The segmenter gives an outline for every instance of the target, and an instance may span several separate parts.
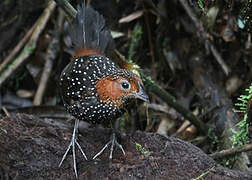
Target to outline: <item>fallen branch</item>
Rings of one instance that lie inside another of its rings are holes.
[[[20,50],[28,40],[33,32],[34,32],[35,27],[37,26],[37,21],[30,29],[23,38],[12,51],[3,61],[0,65],[0,75],[3,72],[6,67],[13,59]]]
[[[23,64],[25,63],[28,58],[34,51],[36,47],[39,36],[45,27],[48,21],[50,16],[53,12],[56,6],[56,4],[53,0],[49,1],[49,2],[47,7],[39,18],[36,23],[37,25],[34,30],[30,39],[23,49],[19,56],[15,59],[11,65],[9,65],[5,71],[0,74],[0,88],[4,82],[14,73],[15,73],[18,68]]]
[[[164,100],[168,105],[172,107],[178,112],[181,114],[188,120],[198,128],[201,133],[206,134],[208,129],[204,122],[203,122],[196,116],[190,111],[188,110],[178,103],[176,99],[166,91],[149,78],[144,75],[142,75],[142,79],[144,84],[147,89],[155,94]]]
[[[217,159],[232,155],[234,155],[238,153],[250,151],[252,150],[252,144],[248,144],[238,147],[233,148],[220,151],[221,152],[216,152],[212,154],[210,154],[210,157],[214,158],[212,159]]]
[[[53,35],[53,38],[50,43],[47,50],[45,58],[46,60],[43,70],[40,80],[40,82],[35,95],[34,98],[33,104],[35,105],[39,105],[41,104],[44,93],[47,86],[47,83],[51,73],[53,67],[53,63],[56,58],[59,47],[60,29],[61,29],[60,27],[62,24],[64,19],[62,13],[59,13],[57,23],[56,23]]]
[[[72,21],[77,14],[77,12],[68,1],[69,0],[55,0],[55,1],[58,5],[59,6],[61,7],[64,12],[65,12],[67,17],[70,22]]]
[[[200,36],[205,42],[208,47],[210,47],[210,49],[213,55],[223,70],[226,75],[228,75],[231,70],[222,58],[220,54],[216,49],[214,45],[211,43],[207,37],[207,33],[206,33],[202,24],[200,21],[193,12],[191,8],[189,6],[186,0],[179,0],[186,12],[193,22],[195,26],[199,31],[200,32]]]

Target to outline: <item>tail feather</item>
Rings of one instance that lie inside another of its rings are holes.
[[[96,49],[105,54],[109,56],[112,52],[114,49],[114,43],[111,34],[110,30],[106,27],[104,17],[98,13],[98,12],[91,8],[85,6],[85,3],[82,3],[82,5],[77,7],[77,15],[70,30],[70,33],[72,41],[75,46],[76,50],[79,50],[84,48],[87,49]]]

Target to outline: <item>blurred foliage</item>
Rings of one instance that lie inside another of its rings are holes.
[[[136,24],[132,33],[130,40],[130,45],[129,47],[128,58],[131,63],[131,61],[136,52],[135,51],[135,50],[139,43],[141,39],[142,33],[143,35],[142,28],[139,24]]]
[[[248,32],[251,32],[252,28],[252,0],[248,0],[248,1],[243,7],[241,10],[240,17],[241,21],[244,23],[245,27]]]
[[[250,109],[252,92],[252,83],[249,88],[244,90],[249,93],[242,95],[237,99],[241,102],[235,104],[238,109],[235,111],[243,114],[243,118],[237,125],[239,129],[240,130],[236,131],[232,130],[234,134],[231,138],[231,139],[233,143],[233,147],[240,146],[241,146],[248,143],[249,139],[248,138],[248,128],[249,126],[248,117]]]
[[[198,2],[198,5],[202,11],[206,14],[206,9],[205,11],[203,0],[198,0],[197,4]]]

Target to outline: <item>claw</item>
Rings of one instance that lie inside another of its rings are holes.
[[[79,143],[77,141],[77,137],[76,137],[78,129],[79,121],[77,118],[75,121],[75,124],[71,140],[70,144],[69,144],[67,149],[62,158],[59,164],[59,168],[61,166],[67,155],[71,147],[72,147],[73,160],[74,172],[77,179],[78,176],[76,162],[75,145],[76,144],[78,148],[81,152],[85,159],[87,160],[87,158]]]
[[[111,160],[113,155],[114,147],[115,145],[119,147],[125,156],[125,152],[121,144],[118,143],[115,133],[114,132],[111,136],[111,140],[106,144],[105,145],[101,150],[102,151],[100,151],[92,158],[95,159],[102,154],[107,147],[111,144],[110,153],[109,159]]]

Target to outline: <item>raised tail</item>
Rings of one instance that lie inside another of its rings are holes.
[[[77,11],[77,15],[71,27],[70,32],[71,38],[74,45],[77,53],[83,51],[88,50],[93,51],[97,51],[102,54],[108,55],[109,57],[114,49],[114,43],[111,34],[110,30],[106,27],[104,17],[96,11],[90,7],[86,7],[84,1],[80,7],[78,4]]]

